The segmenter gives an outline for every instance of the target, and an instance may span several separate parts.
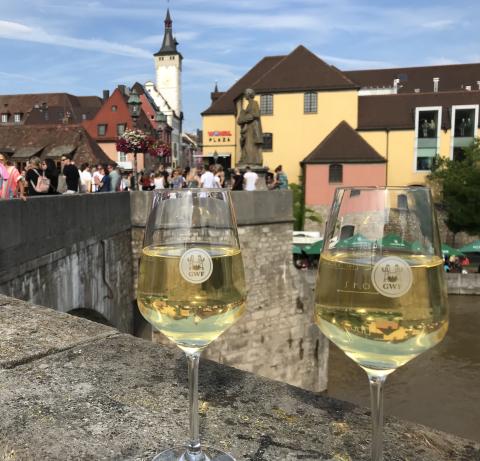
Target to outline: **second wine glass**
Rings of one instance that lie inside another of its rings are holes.
[[[337,189],[327,225],[317,278],[315,309],[316,323],[325,335],[366,371],[370,382],[373,426],[372,447],[372,461],[381,461],[383,450],[383,385],[386,377],[396,369],[437,344],[444,338],[448,327],[448,305],[436,218],[429,189],[423,187],[393,188],[353,188]]]
[[[187,355],[189,372],[190,440],[187,446],[168,449],[155,457],[154,461],[235,461],[231,456],[217,449],[202,449],[199,437],[198,404],[198,365],[201,351],[239,319],[245,308],[245,284],[243,264],[231,199],[228,191],[215,189],[190,189],[178,191],[164,191],[156,193],[147,224],[140,266],[137,298],[140,311],[147,321],[180,347]]]

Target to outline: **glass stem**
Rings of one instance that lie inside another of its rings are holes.
[[[383,418],[383,392],[386,376],[380,376],[367,371],[370,386],[371,404],[372,426],[372,435],[371,458],[372,461],[383,461],[383,427],[384,423]]]
[[[190,438],[190,439],[185,456],[186,461],[195,461],[203,459],[199,435],[199,423],[198,400],[198,376],[200,352],[190,353],[186,353],[188,364],[189,399]]]

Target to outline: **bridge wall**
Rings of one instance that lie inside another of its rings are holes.
[[[0,292],[21,299],[54,308],[65,313],[78,309],[95,311],[103,317],[106,322],[125,332],[133,332],[133,301],[131,239],[130,202],[128,193],[112,194],[78,195],[47,197],[33,197],[24,202],[17,200],[0,202],[1,225],[0,230]]]

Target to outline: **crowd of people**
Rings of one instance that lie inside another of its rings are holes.
[[[227,188],[238,191],[240,190],[253,191],[258,188],[259,175],[248,166],[243,173],[238,168],[234,169],[231,175],[226,175],[222,165],[216,164],[206,166],[179,168],[167,168],[162,165],[154,172],[141,172],[136,180],[132,172],[121,172],[116,164],[102,164],[91,166],[87,163],[82,164],[79,169],[68,156],[61,156],[60,168],[50,157],[42,160],[38,157],[31,157],[22,171],[18,170],[5,154],[0,153],[0,199],[19,198],[25,200],[27,196],[68,194],[98,192],[108,192],[138,190],[148,191],[161,189],[202,188]],[[273,173],[267,173],[266,182],[268,189],[288,189],[288,180],[280,164]]]
[[[470,264],[470,260],[467,256],[463,257],[452,255],[444,255],[444,271],[448,273],[457,273],[468,274],[468,269],[467,269]],[[480,271],[480,265],[479,267],[479,273]]]

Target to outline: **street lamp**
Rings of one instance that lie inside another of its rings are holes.
[[[141,101],[139,96],[135,89],[132,89],[129,97],[127,102],[132,120],[133,124],[133,128],[136,129],[137,127],[137,122],[140,115],[141,107]],[[138,186],[137,169],[137,152],[133,152],[134,158],[133,167],[134,181],[134,185],[133,189],[136,190]]]
[[[162,111],[158,111],[155,116],[155,120],[157,124],[157,127],[158,131],[163,133],[167,126],[167,117]],[[166,140],[164,134],[161,138],[162,142],[166,143]]]

